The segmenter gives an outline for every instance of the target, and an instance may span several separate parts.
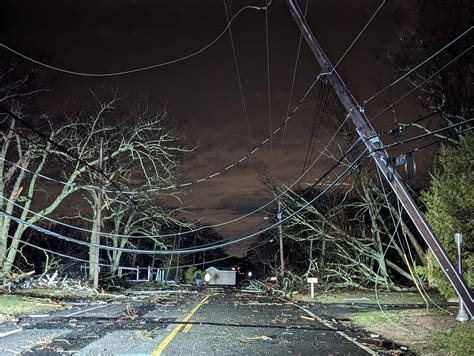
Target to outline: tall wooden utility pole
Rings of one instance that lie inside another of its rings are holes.
[[[278,227],[279,233],[280,254],[280,263],[281,275],[283,278],[285,269],[284,261],[284,257],[283,238],[283,234],[281,221],[282,219],[281,202],[279,198],[278,200],[278,215],[277,215],[279,223]]]
[[[101,220],[102,206],[102,200],[103,178],[103,137],[100,138],[99,159],[99,185],[98,183],[99,188],[97,192],[96,213],[95,236],[94,242],[96,245],[100,245]],[[94,263],[93,267],[94,269],[93,288],[98,290],[99,272],[99,262],[100,248],[96,246],[94,253]]]
[[[458,295],[463,302],[470,315],[474,316],[474,303],[472,294],[465,281],[456,269],[409,194],[405,185],[401,178],[390,163],[390,159],[379,137],[366,117],[364,111],[351,94],[341,78],[335,70],[311,31],[298,5],[295,0],[287,0],[290,11],[311,50],[322,68],[324,73],[328,73],[326,77],[338,96],[351,118],[356,127],[356,131],[367,147],[378,168],[385,177],[414,224],[433,254]]]

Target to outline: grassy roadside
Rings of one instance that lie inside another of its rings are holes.
[[[392,323],[398,324],[403,320],[405,312],[398,312],[384,311],[385,315],[379,311],[372,311],[370,312],[361,312],[355,313],[350,317],[357,326],[365,328],[372,328],[383,327],[393,325]]]
[[[474,355],[474,322],[469,322],[467,323],[459,324],[443,332],[440,332],[434,335],[432,339],[426,344],[426,350],[430,352],[446,353],[454,355]]]
[[[377,299],[374,292],[369,290],[365,291],[355,290],[329,290],[318,293],[312,300],[310,295],[301,295],[300,300],[307,302],[313,302],[327,304],[377,304]],[[418,293],[410,292],[393,292],[379,291],[378,295],[378,299],[381,304],[424,304],[423,300]],[[446,302],[438,293],[431,293],[430,298],[437,303],[444,303]]]
[[[301,295],[296,298],[307,303],[323,304],[325,312],[350,321],[348,323],[366,331],[370,334],[377,335],[386,340],[392,341],[398,345],[407,347],[418,354],[425,355],[474,355],[474,322],[460,323],[454,319],[457,312],[457,306],[448,307],[445,311],[432,307],[428,309],[421,307],[425,303],[418,293],[394,292],[379,291],[378,298],[384,311],[383,313],[376,307],[377,299],[373,291],[345,290],[328,290],[317,294],[313,300],[309,295]],[[446,301],[438,294],[432,293],[429,297],[439,305],[446,306]],[[403,308],[390,308],[391,305],[403,306]],[[357,307],[363,305],[367,306],[364,308]]]
[[[55,303],[48,299],[36,298],[22,296],[10,294],[0,295],[0,323],[3,323],[7,321],[13,320],[20,315],[34,313],[43,312],[60,307],[61,304]]]
[[[380,335],[384,338],[395,342],[400,345],[408,346],[411,350],[423,355],[427,354],[446,355],[474,355],[474,322],[460,323],[455,320],[455,314],[451,315],[437,309],[430,309],[409,309],[393,311],[380,311],[360,312],[354,313],[349,317],[356,326],[367,330],[371,333]]]
[[[474,355],[474,322],[460,323],[455,321],[455,316],[444,313],[438,310],[419,310],[408,309],[401,311],[387,311],[384,315],[381,311],[363,312],[354,313],[350,318],[354,324],[373,333],[382,335],[383,337],[394,341],[400,344],[409,346],[413,350],[421,354],[464,355]]]

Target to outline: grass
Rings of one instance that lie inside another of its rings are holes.
[[[426,347],[427,351],[458,356],[459,355],[474,355],[474,322],[467,322],[455,326],[455,327],[450,328],[446,331],[435,334]]]
[[[54,308],[59,305],[48,300],[14,295],[0,295],[0,323],[10,320],[19,315],[41,312]]]
[[[339,291],[337,290],[331,290],[318,294],[312,300],[309,295],[302,296],[302,300],[306,302],[316,302],[326,304],[377,304],[377,301],[375,297],[374,291],[346,290]],[[378,296],[381,304],[424,304],[424,301],[418,293],[410,292],[393,292],[379,291]],[[430,293],[430,297],[437,303],[445,303],[445,300],[438,294]]]
[[[407,329],[397,329],[384,316],[380,311],[353,313],[351,316],[352,321],[359,326],[380,334],[384,337],[395,341],[401,345],[408,345],[419,354],[452,355],[474,355],[474,322],[459,323],[454,320],[454,315],[448,315],[438,310],[410,309],[412,310],[394,311],[388,311],[384,313],[396,324]]]
[[[356,313],[352,314],[351,318],[353,319],[356,324],[362,327],[378,327],[383,326],[392,325],[388,319],[379,311],[374,311],[372,312],[364,312]],[[385,315],[394,323],[400,322],[403,318],[403,313],[397,312],[385,312]]]

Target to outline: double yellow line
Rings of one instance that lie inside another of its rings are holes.
[[[205,304],[209,297],[209,295],[206,295],[205,298],[192,309],[173,330],[160,344],[152,353],[152,356],[159,356],[166,347],[178,333],[186,322],[190,319],[199,308],[204,304]],[[188,332],[192,325],[193,324],[189,324],[184,328],[183,332]]]

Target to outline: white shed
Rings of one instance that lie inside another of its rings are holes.
[[[207,285],[223,285],[230,286],[228,285],[235,286],[236,284],[236,271],[229,268],[225,268],[219,267],[220,268],[212,267],[206,268],[206,272],[210,274],[211,278]]]

